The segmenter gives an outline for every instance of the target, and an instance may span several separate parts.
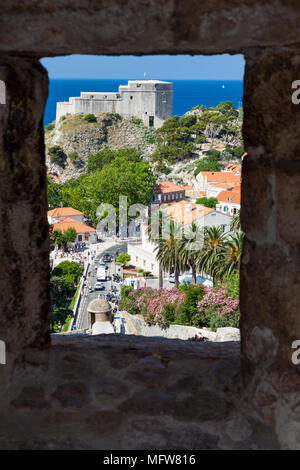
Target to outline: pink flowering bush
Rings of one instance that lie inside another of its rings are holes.
[[[121,291],[121,300],[120,307],[129,313],[134,314],[141,314],[148,325],[152,325],[156,324],[165,329],[170,323],[186,325],[192,325],[198,327],[208,327],[214,330],[219,327],[226,326],[239,327],[239,300],[233,299],[225,286],[210,288],[205,287],[201,284],[197,285],[185,285],[170,290],[156,289],[145,287],[134,290],[127,286],[122,286]]]
[[[194,317],[194,322],[195,326],[204,326],[209,327],[214,330],[219,327],[229,326],[238,327],[240,315],[239,308],[239,300],[234,299],[227,293],[227,289],[225,287],[215,288],[209,288],[205,287],[205,294],[198,304],[198,311]]]
[[[146,322],[148,325],[157,324],[163,327],[167,327],[168,323],[169,323],[164,313],[166,307],[170,305],[176,306],[181,304],[184,300],[186,294],[177,289],[172,289],[168,290],[158,289],[158,290],[147,287],[132,290],[128,295],[126,308],[128,312],[134,314],[139,313],[143,315]]]

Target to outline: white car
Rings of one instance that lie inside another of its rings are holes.
[[[171,273],[169,276],[169,282],[171,283],[175,283],[175,273]]]

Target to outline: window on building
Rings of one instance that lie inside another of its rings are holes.
[[[131,101],[133,98],[133,96],[130,96]]]
[[[146,266],[146,260],[143,260],[143,266]]]
[[[149,116],[149,127],[153,127],[154,125],[154,116]]]
[[[136,256],[136,262],[138,262],[138,256]]]

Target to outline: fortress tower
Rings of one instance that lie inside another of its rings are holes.
[[[166,119],[172,116],[173,108],[173,83],[156,80],[136,80],[134,81],[128,81],[128,84],[119,86],[118,92],[81,92],[80,97],[70,97],[68,102],[57,102],[56,117],[57,123],[62,115],[79,113],[88,114],[92,113],[96,115],[101,112],[117,113],[125,117],[137,117],[141,119],[145,126],[159,128]]]

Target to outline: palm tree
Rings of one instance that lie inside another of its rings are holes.
[[[240,210],[238,210],[236,214],[232,217],[230,225],[230,230],[233,231],[240,231],[241,227],[240,218]]]
[[[170,271],[174,268],[175,280],[175,287],[178,288],[179,284],[179,276],[180,272],[184,269],[184,263],[182,259],[179,247],[180,247],[180,239],[182,228],[182,226],[178,224],[172,219],[170,221],[170,232],[169,237],[165,240],[162,236],[157,242],[155,250],[158,252],[156,256],[160,263],[162,268],[166,271]]]
[[[222,253],[225,239],[223,236],[223,229],[220,225],[219,227],[213,226],[211,227],[205,227],[204,232],[204,240],[203,247],[199,255],[198,261],[197,265],[199,270],[204,272],[212,276],[214,280],[218,257]]]
[[[245,235],[240,231],[235,234],[228,237],[224,242],[223,251],[219,254],[217,259],[215,272],[217,277],[221,279],[225,277],[230,277],[231,275],[239,270],[241,254],[242,250],[243,236]]]
[[[204,238],[203,233],[203,229],[198,226],[194,221],[190,226],[186,227],[185,228],[182,239],[180,239],[179,244],[179,251],[180,255],[183,265],[192,270],[192,280],[195,285],[197,282],[197,264],[200,252],[203,244]]]
[[[148,217],[147,228],[146,227],[147,232],[148,240],[153,243],[157,246],[162,238],[163,236],[163,222],[165,214],[161,209],[159,209],[158,214],[158,227],[153,226],[153,221],[151,217]],[[163,287],[163,272],[161,263],[158,259],[159,263],[159,288],[162,289]],[[157,239],[154,235],[158,235]]]

